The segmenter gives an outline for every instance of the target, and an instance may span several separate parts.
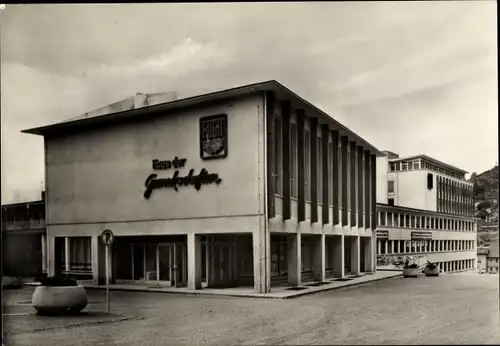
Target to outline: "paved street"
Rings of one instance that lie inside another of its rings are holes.
[[[495,275],[453,274],[434,278],[421,277],[417,279],[395,278],[344,289],[324,292],[288,300],[218,297],[154,293],[112,292],[112,305],[115,315],[99,321],[99,313],[81,319],[81,324],[65,328],[60,321],[30,315],[4,316],[4,323],[8,332],[6,345],[151,345],[208,344],[212,345],[303,344],[469,344],[500,343],[498,311],[498,291],[499,277]],[[6,291],[7,314],[15,310],[15,306],[30,300],[30,288],[16,291]],[[89,291],[91,304],[88,311],[104,310],[104,293],[100,291]]]

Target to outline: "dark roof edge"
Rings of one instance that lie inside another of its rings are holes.
[[[40,204],[45,203],[45,200],[38,200],[34,201],[20,202],[16,203],[2,204],[1,207],[12,207],[26,205]]]
[[[91,124],[105,119],[109,121],[133,117],[154,112],[159,112],[163,110],[171,110],[178,109],[199,104],[204,102],[222,99],[228,94],[232,93],[238,96],[249,94],[259,91],[257,88],[264,89],[268,87],[271,90],[276,87],[293,98],[297,99],[301,103],[313,109],[337,126],[340,130],[349,134],[369,149],[377,156],[384,156],[382,152],[357,134],[340,123],[331,116],[296,94],[276,80],[267,80],[269,81],[260,82],[199,95],[167,102],[146,107],[102,115],[94,117],[77,119],[69,121],[28,129],[22,130],[22,133],[47,136],[51,131],[74,127],[80,125]]]
[[[428,160],[436,164],[441,165],[445,167],[459,172],[465,174],[470,173],[467,171],[459,168],[450,164],[448,164],[442,161],[429,156],[425,154],[422,154],[418,155],[414,155],[406,157],[402,157],[389,160],[394,162],[398,161],[402,161],[415,159],[420,158]]]

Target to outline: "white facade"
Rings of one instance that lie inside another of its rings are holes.
[[[271,81],[144,108],[139,96],[98,110],[78,119],[24,132],[45,135],[46,180],[47,260],[49,275],[61,272],[89,276],[98,284],[104,277],[105,251],[100,237],[102,230],[111,229],[116,239],[109,257],[112,281],[137,281],[161,285],[186,285],[191,289],[201,289],[203,284],[212,287],[226,287],[237,284],[251,284],[257,292],[270,292],[271,284],[284,278],[288,284],[297,286],[308,280],[323,281],[328,275],[341,277],[375,271],[376,157],[380,152],[353,133],[276,82]],[[219,123],[201,128],[201,122],[208,116],[225,117],[224,142],[210,135],[203,142],[200,137],[207,131],[219,132]],[[223,147],[225,156],[202,158],[206,150],[216,152]]]
[[[430,171],[426,170],[416,170],[418,171],[396,172],[387,172],[387,181],[394,183],[394,193],[384,193],[390,198],[394,198],[394,205],[403,207],[419,209],[433,211],[437,211],[437,191],[435,187],[437,177],[433,174],[433,189],[427,189],[427,177]]]
[[[377,193],[376,197],[377,199],[377,203],[386,204],[388,203],[388,169],[387,169],[389,161],[387,156],[377,157]]]
[[[400,159],[395,153],[387,152],[385,160],[378,158],[380,163],[377,168],[377,180],[380,187],[386,179],[386,189],[378,188],[377,205],[378,218],[377,237],[377,262],[379,267],[392,266],[406,256],[412,256],[419,265],[424,265],[428,261],[437,263],[443,272],[451,272],[476,269],[476,256],[477,220],[471,216],[472,199],[466,194],[472,191],[472,184],[464,180],[464,171],[423,155]]]

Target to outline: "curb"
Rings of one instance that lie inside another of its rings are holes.
[[[321,289],[313,291],[307,292],[297,292],[296,294],[285,297],[280,298],[283,299],[291,299],[306,295],[311,294],[328,291],[341,289],[355,286],[364,284],[371,283],[384,280],[391,279],[399,277],[402,277],[402,273],[394,276],[379,278],[368,281],[360,282],[349,283],[345,285],[341,286],[333,287],[325,287]]]
[[[284,299],[291,299],[306,295],[322,292],[350,287],[394,278],[401,277],[403,273],[398,273],[397,275],[379,278],[367,281],[349,283],[341,286],[331,287],[323,287],[311,291],[305,290],[305,292],[298,292],[290,294],[286,296],[269,296],[263,295],[241,294],[233,294],[231,293],[223,294],[208,292],[202,290],[198,291],[163,291],[138,288],[137,289],[115,288],[108,288],[113,291],[132,292],[154,293],[165,294],[177,294],[201,296],[235,297],[244,298],[267,299],[275,299],[279,300]],[[98,290],[105,290],[105,287],[90,286],[86,287],[84,286],[85,289]]]

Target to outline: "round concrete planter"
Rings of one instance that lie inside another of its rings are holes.
[[[418,277],[419,273],[419,268],[403,268],[403,277],[406,278],[414,278]]]
[[[439,276],[440,270],[440,269],[437,265],[435,268],[431,268],[427,267],[424,269],[424,274],[427,276]]]
[[[32,305],[40,315],[62,314],[66,313],[75,314],[83,310],[88,305],[86,290],[81,286],[37,286],[32,297]]]

